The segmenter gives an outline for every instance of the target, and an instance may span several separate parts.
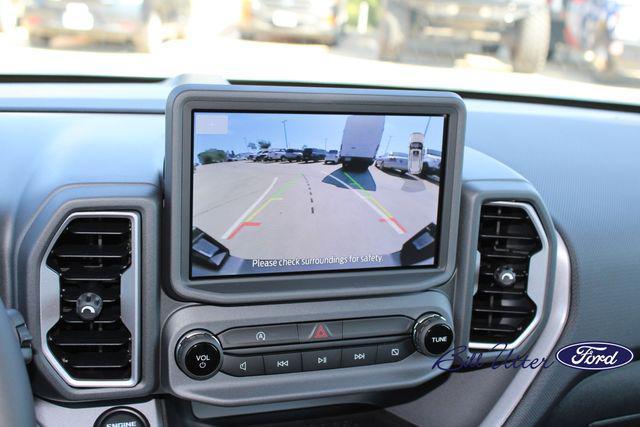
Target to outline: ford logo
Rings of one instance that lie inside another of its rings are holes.
[[[593,341],[595,342],[584,342],[572,344],[561,348],[556,354],[556,359],[561,363],[572,368],[586,370],[602,370],[618,368],[629,363],[633,360],[634,356],[633,352],[629,349],[623,346],[614,343]]]

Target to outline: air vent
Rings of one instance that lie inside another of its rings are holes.
[[[535,301],[532,296],[536,299],[544,295],[545,274],[535,273],[535,283],[532,283],[531,273],[534,267],[539,269],[542,262],[545,272],[547,259],[532,260],[543,250],[547,251],[547,242],[540,222],[532,207],[528,204],[511,202],[494,202],[483,205],[481,212],[478,246],[478,251],[480,258],[477,287],[473,300],[472,316],[470,336],[470,348],[491,349],[497,344],[505,344],[509,349],[517,346],[533,328],[539,319],[538,311],[543,301]],[[532,292],[532,286],[542,286],[542,292]]]
[[[137,214],[104,212],[106,213],[82,213],[71,215],[58,233],[46,259],[46,267],[58,275],[57,285],[42,283],[41,292],[46,295],[45,286],[53,287],[57,294],[56,309],[43,307],[43,316],[56,316],[47,329],[46,345],[54,364],[67,382],[74,386],[129,386],[137,383],[137,348],[136,344],[138,295],[137,262]],[[49,295],[53,299],[50,288]]]

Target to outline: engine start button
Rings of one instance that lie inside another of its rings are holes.
[[[93,427],[149,427],[149,424],[145,417],[139,412],[131,408],[123,407],[119,407],[117,408],[112,408],[101,415],[95,423]]]

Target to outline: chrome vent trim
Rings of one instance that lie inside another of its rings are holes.
[[[522,345],[538,326],[541,320],[547,288],[547,280],[549,269],[549,256],[550,248],[549,241],[541,221],[534,208],[528,203],[509,201],[494,201],[486,204],[493,206],[499,206],[519,208],[524,210],[532,221],[534,227],[540,238],[541,249],[530,257],[527,288],[526,293],[536,306],[535,314],[531,322],[520,334],[516,339],[503,345],[491,343],[469,341],[469,348],[476,350],[510,350],[515,349]],[[474,295],[478,285],[478,279],[476,278],[474,284]],[[481,256],[477,252],[476,257]]]
[[[139,382],[140,366],[140,295],[141,291],[140,264],[141,249],[140,220],[139,214],[135,212],[115,211],[92,211],[90,212],[77,212],[68,216],[53,237],[40,264],[40,279],[39,284],[40,298],[40,343],[43,354],[53,368],[68,385],[79,388],[117,387],[133,387]],[[131,378],[110,380],[104,379],[81,379],[73,378],[60,363],[50,349],[47,340],[48,331],[55,326],[60,317],[60,276],[47,265],[47,258],[59,238],[71,221],[79,218],[125,218],[131,221],[131,263],[128,269],[123,272],[120,282],[121,320],[131,333]]]

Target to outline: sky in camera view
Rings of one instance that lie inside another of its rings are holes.
[[[263,139],[271,142],[271,148],[286,148],[285,135],[283,121],[285,121],[288,147],[300,149],[305,145],[311,148],[325,148],[325,139],[327,150],[340,149],[343,131],[348,115],[271,114],[242,113],[195,113],[195,155],[211,148],[238,153],[254,151],[248,148],[248,144]],[[444,117],[406,116],[386,116],[384,129],[378,154],[390,152],[408,152],[409,135],[414,132],[426,133],[425,148],[440,150],[442,145],[444,122]]]

